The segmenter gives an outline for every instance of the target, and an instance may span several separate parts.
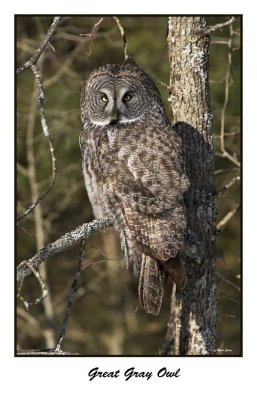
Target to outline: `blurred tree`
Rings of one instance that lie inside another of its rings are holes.
[[[80,163],[78,136],[80,129],[79,106],[79,92],[86,75],[98,65],[121,62],[122,44],[116,24],[112,17],[69,17],[65,16],[55,31],[36,64],[42,78],[46,96],[45,109],[47,121],[54,145],[57,162],[57,177],[53,189],[27,217],[19,221],[17,231],[17,261],[28,259],[41,247],[92,218],[92,212],[85,195]],[[69,351],[95,355],[106,354],[155,354],[162,343],[166,324],[169,318],[170,287],[167,288],[163,306],[158,319],[145,314],[141,309],[134,313],[137,303],[137,286],[127,271],[121,268],[122,258],[109,227],[101,235],[96,233],[86,244],[86,257],[77,294],[64,344]],[[218,188],[235,183],[239,172],[240,130],[240,37],[241,20],[239,16],[235,22],[221,30],[213,30],[210,54],[211,67],[210,74],[212,109],[214,116],[214,126],[216,158],[216,184]],[[222,201],[218,201],[218,228],[224,232],[218,239],[218,293],[220,321],[218,327],[218,355],[226,348],[232,351],[228,355],[240,353],[240,261],[240,216],[239,212],[240,196],[238,185],[232,185],[222,196]],[[33,75],[25,70],[17,81],[17,182],[18,213],[23,214],[26,208],[46,187],[51,169],[47,155],[48,145],[41,133],[39,111],[36,107],[38,95]],[[71,248],[58,256],[46,261],[47,274],[45,278],[51,297],[47,297],[53,313],[47,314],[47,307],[40,304],[27,311],[19,304],[17,314],[17,349],[50,347],[56,339],[63,316],[78,250]],[[139,64],[158,81],[167,81],[169,68],[166,38],[167,17],[125,17],[120,18],[130,40],[129,50]],[[52,17],[26,17],[20,16],[16,18],[17,31],[17,62],[19,66],[25,63],[38,47],[52,23]],[[22,292],[31,299],[37,297],[37,283],[31,276],[24,281]],[[167,85],[159,82],[159,87],[169,112]],[[225,21],[223,17],[209,17],[207,23],[216,25]],[[177,74],[171,74],[171,84],[179,82]],[[181,120],[178,110],[174,109],[175,122]],[[33,163],[34,176],[29,172]],[[182,344],[181,352],[187,351]],[[185,121],[194,127],[190,120]]]

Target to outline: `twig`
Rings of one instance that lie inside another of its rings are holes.
[[[231,173],[233,171],[238,172],[238,168],[234,167],[236,168],[227,168],[216,170],[214,172],[215,175],[222,174],[222,173],[226,174],[227,173]]]
[[[241,292],[241,291],[240,287],[236,285],[224,277],[223,275],[216,271],[216,275],[225,282],[234,288],[238,291]]]
[[[114,16],[113,18],[116,22],[118,27],[123,41],[124,47],[124,55],[125,61],[129,58],[128,51],[128,47],[129,41],[127,39],[123,28],[118,17]]]
[[[241,134],[239,133],[241,132],[227,132],[229,133],[224,133],[224,137],[233,137]],[[219,138],[221,136],[219,135],[214,135],[215,138]]]
[[[63,64],[63,65],[59,67],[55,75],[52,76],[44,81],[44,87],[47,88],[51,85],[57,82],[61,78],[64,73],[68,73],[66,72],[69,71],[69,68],[73,62],[75,57],[77,57],[81,50],[84,46],[84,43],[79,43],[74,49],[74,50],[70,52],[69,56]],[[73,74],[75,73],[73,72],[72,72]]]
[[[222,78],[217,80],[214,80],[210,79],[209,81],[211,85],[216,84],[222,83],[225,82],[225,77]]]
[[[57,343],[55,350],[56,352],[62,351],[61,346],[61,344],[65,335],[69,320],[70,316],[71,309],[75,296],[78,287],[78,283],[82,269],[83,262],[85,258],[85,240],[83,239],[80,244],[80,254],[77,266],[72,284],[67,304],[63,321],[61,327]]]
[[[95,232],[112,226],[113,224],[112,219],[103,218],[102,219],[98,219],[88,223],[86,223],[78,227],[74,230],[65,234],[54,242],[48,244],[37,253],[31,258],[27,261],[25,260],[20,263],[17,268],[17,281],[19,282],[23,278],[31,274],[31,268],[28,267],[28,263],[37,270],[40,264],[53,255],[61,252],[65,249],[80,241],[89,237]]]
[[[230,35],[228,42],[228,60],[227,69],[225,77],[225,94],[223,106],[221,114],[221,118],[220,139],[220,144],[221,152],[224,153],[225,149],[224,140],[225,114],[226,110],[229,96],[229,88],[231,84],[231,79],[230,81],[231,76],[231,72],[232,58],[231,54],[232,42],[232,36]]]
[[[26,264],[26,267],[30,269],[30,271],[34,274],[38,281],[41,287],[42,293],[40,297],[31,302],[26,301],[20,294],[21,288],[23,281],[22,282],[19,289],[17,297],[24,303],[25,307],[27,310],[33,305],[35,305],[39,303],[46,297],[48,293],[44,282],[38,271],[34,268],[30,261],[25,261],[22,263]]]
[[[20,173],[27,178],[28,176],[28,172],[26,168],[21,165],[21,164],[17,162],[16,165],[17,169],[18,170],[16,171]]]
[[[216,24],[212,26],[207,27],[204,31],[206,35],[207,34],[208,34],[224,27],[230,25],[235,21],[235,17],[231,17],[230,19],[222,23]]]
[[[54,17],[54,19],[48,31],[40,45],[29,60],[21,67],[16,70],[16,74],[18,75],[22,73],[25,70],[32,67],[32,65],[36,64],[40,56],[48,44],[55,31],[57,27],[60,23],[63,17],[57,16],[59,17]]]
[[[31,238],[34,240],[36,239],[34,235],[29,232],[25,227],[18,223],[17,224],[17,228],[21,229],[21,230]]]
[[[26,136],[27,138],[27,160],[28,176],[31,193],[31,203],[33,203],[39,198],[41,190],[39,190],[39,185],[37,180],[36,161],[34,147],[34,131],[37,112],[37,104],[35,101],[35,97],[39,86],[42,93],[41,98],[45,95],[42,87],[40,78],[35,77],[33,94],[31,98],[31,105]],[[51,298],[51,294],[47,282],[48,281],[47,274],[47,268],[46,263],[42,263],[39,269],[40,275],[46,286],[48,293],[43,302],[43,307],[47,325],[45,337],[46,343],[45,342],[47,348],[52,348],[55,344],[55,332],[53,328],[54,313]],[[36,251],[40,250],[45,244],[45,233],[43,221],[43,210],[40,202],[34,210],[34,222],[36,242]],[[44,64],[44,53],[42,53],[41,58],[38,60],[37,67],[41,69]],[[47,187],[49,178],[47,176],[47,184],[44,184],[43,188]],[[36,74],[39,74],[35,70],[36,66],[32,66]],[[39,22],[39,30],[41,26]]]
[[[212,39],[211,44],[221,44],[228,45],[228,41],[226,40],[213,40]]]
[[[94,25],[92,30],[91,33],[87,34],[80,34],[80,36],[90,36],[90,44],[88,54],[87,52],[86,57],[89,57],[91,55],[93,46],[93,41],[95,33],[97,32],[101,24],[104,19],[104,17],[101,17],[98,22]]]
[[[240,181],[240,176],[237,176],[233,178],[229,183],[224,186],[219,190],[217,191],[217,195],[219,196],[223,194],[225,192],[235,184]]]
[[[44,135],[48,143],[49,148],[51,156],[52,164],[52,173],[51,180],[48,186],[43,193],[39,196],[37,200],[29,206],[25,212],[17,217],[17,221],[21,220],[34,210],[37,205],[49,192],[52,188],[55,183],[56,179],[56,159],[54,149],[48,128],[44,107],[44,103],[45,99],[43,84],[39,73],[35,65],[32,65],[31,68],[35,76],[39,89],[39,94],[38,99],[40,108],[41,122],[42,127]]]
[[[225,77],[225,94],[224,101],[221,113],[221,118],[220,139],[220,152],[222,153],[217,153],[217,155],[221,156],[225,158],[226,158],[239,167],[240,167],[240,162],[234,157],[230,154],[228,152],[225,148],[225,141],[224,137],[225,131],[225,116],[228,102],[229,98],[229,88],[233,82],[231,78],[232,55],[232,44],[233,32],[233,28],[230,24],[230,35],[228,41],[228,58],[227,69]]]
[[[237,300],[232,297],[227,295],[222,291],[220,291],[220,296],[221,296],[226,299],[237,304],[240,304],[240,301]],[[231,318],[231,313],[230,315],[228,314],[224,314],[227,316],[230,316]]]
[[[236,213],[239,207],[239,204],[237,204],[234,209],[230,211],[225,215],[221,221],[219,221],[216,227],[216,228],[218,231],[225,227],[225,226],[232,218]]]
[[[225,150],[221,152],[215,152],[215,155],[220,156],[218,157],[226,158],[230,161],[235,165],[238,167],[242,166],[241,165],[239,161],[235,157],[230,154]]]
[[[170,86],[164,82],[161,81],[155,77],[153,77],[157,83],[158,82],[163,88],[164,86],[166,90],[170,91]]]

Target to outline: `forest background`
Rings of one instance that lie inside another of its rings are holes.
[[[81,168],[81,158],[78,140],[81,127],[80,118],[80,92],[84,81],[94,68],[107,63],[118,63],[123,61],[123,44],[116,24],[112,17],[106,17],[96,28],[93,40],[89,34],[101,16],[90,17],[64,17],[51,44],[42,55],[38,64],[44,83],[46,98],[45,111],[57,158],[57,178],[54,187],[37,208],[41,212],[29,214],[17,227],[17,263],[32,256],[42,245],[55,240],[65,233],[94,218],[87,198]],[[122,256],[111,228],[102,234],[97,234],[87,242],[85,263],[63,347],[72,352],[91,355],[114,354],[139,355],[154,354],[161,345],[165,334],[169,311],[170,288],[167,284],[164,302],[158,318],[145,314],[137,304],[137,284],[123,265]],[[241,133],[241,20],[238,16],[233,24],[211,32],[210,63],[210,83],[216,156],[215,161],[216,189],[221,188],[239,174]],[[241,350],[241,279],[240,256],[241,233],[240,202],[240,184],[235,184],[219,198],[217,221],[220,232],[217,239],[217,269],[218,309],[219,313],[217,347],[220,355],[239,355]],[[42,134],[37,98],[38,90],[32,72],[26,71],[17,80],[17,134],[16,139],[18,212],[23,212],[33,200],[36,192],[41,193],[48,184],[51,173],[51,162],[46,141]],[[79,248],[74,246],[63,253],[48,260],[46,265],[49,295],[45,302],[26,311],[22,303],[18,301],[17,314],[17,349],[53,347],[61,325],[71,284],[78,258]],[[167,29],[167,17],[125,16],[119,18],[129,40],[129,52],[135,59],[155,80],[160,90],[169,116],[168,91],[169,71],[166,35]],[[16,20],[17,48],[17,68],[29,59],[47,31],[52,21],[52,17],[18,16]],[[24,282],[23,296],[32,299],[38,296],[39,288],[35,278],[31,277]],[[231,158],[221,157],[221,134],[223,130],[226,148]],[[208,25],[222,23],[228,18],[220,17],[208,17]]]

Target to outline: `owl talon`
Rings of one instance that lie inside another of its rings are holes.
[[[185,280],[183,284],[183,285],[177,287],[182,291],[184,291],[186,288],[188,283],[188,279],[186,275],[185,277]]]
[[[180,290],[184,290],[186,288],[188,280],[183,262],[179,254],[174,258],[171,258],[168,260],[162,263],[163,266],[165,271],[170,275],[177,286]]]

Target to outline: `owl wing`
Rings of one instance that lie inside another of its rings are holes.
[[[165,261],[172,257],[175,257],[183,242],[183,238],[186,225],[186,218],[183,197],[183,193],[187,190],[189,183],[184,171],[181,150],[181,142],[175,131],[168,127],[163,129],[150,127],[139,134],[133,133],[126,138],[123,138],[118,155],[123,164],[123,172],[116,181],[116,192],[121,200],[133,241],[139,246],[144,253],[156,259]]]

